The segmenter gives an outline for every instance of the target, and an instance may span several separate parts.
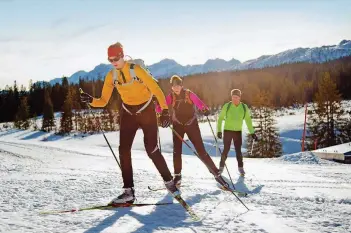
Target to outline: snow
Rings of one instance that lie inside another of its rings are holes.
[[[322,162],[320,158],[319,160],[319,157],[310,152],[298,152],[300,153],[288,154],[284,155],[281,157],[279,158],[283,160],[283,161],[287,161],[292,163],[301,164],[319,164]]]
[[[203,220],[196,223],[191,221],[189,216],[179,204],[163,206],[153,206],[104,210],[96,210],[50,215],[41,215],[40,211],[71,209],[105,204],[118,195],[122,189],[122,180],[121,173],[102,135],[98,134],[83,137],[78,134],[64,137],[42,132],[27,130],[1,129],[0,134],[0,232],[134,232],[138,233],[149,232],[308,232],[350,232],[351,194],[351,171],[348,165],[318,159],[312,152],[301,153],[300,142],[304,117],[304,109],[288,109],[277,114],[278,127],[282,136],[284,156],[272,159],[259,159],[245,158],[244,163],[247,174],[245,178],[238,176],[237,163],[232,149],[227,164],[236,189],[250,193],[247,197],[240,198],[248,206],[249,212],[232,194],[220,190],[212,176],[201,162],[187,147],[183,145],[183,181],[182,196]],[[172,201],[171,196],[164,191],[151,192],[147,189],[147,185],[162,186],[161,177],[143,149],[143,133],[138,130],[132,150],[134,179],[138,203]],[[160,128],[162,150],[169,168],[173,171],[172,151],[173,147],[170,129]],[[219,157],[214,148],[214,141],[208,123],[201,123],[200,127],[207,149],[218,166]],[[110,132],[106,134],[117,156],[119,132]],[[224,176],[229,182],[229,177],[225,170]],[[217,124],[212,122],[213,128]]]
[[[349,152],[350,154],[351,150],[351,142],[347,142],[349,143],[344,143],[342,144],[329,147],[315,150],[313,151],[320,152],[337,153],[341,153],[343,154]]]

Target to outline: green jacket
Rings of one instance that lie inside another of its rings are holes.
[[[242,103],[241,103],[237,106],[236,106],[230,102],[227,102],[222,108],[218,119],[217,128],[217,132],[222,132],[222,123],[225,119],[224,130],[235,131],[242,131],[243,120],[245,119],[246,125],[248,129],[250,134],[252,134],[255,132],[253,127],[252,122],[250,111],[246,104]]]

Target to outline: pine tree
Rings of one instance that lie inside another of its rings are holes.
[[[73,103],[74,115],[74,120],[75,130],[79,132],[80,131],[79,127],[80,125],[80,121],[82,121],[82,119],[81,115],[82,109],[81,105],[79,101],[80,100],[79,93],[75,87],[73,90],[73,97],[72,95],[73,101],[72,105]]]
[[[46,88],[45,91],[43,115],[42,126],[41,130],[44,131],[51,131],[55,125],[54,116],[53,104],[52,103],[49,90],[50,89]]]
[[[101,115],[100,113],[96,114],[96,112],[93,117],[92,115],[92,125],[90,126],[92,126],[91,130],[92,128],[92,133],[97,133],[99,129],[98,126],[99,128],[99,124],[101,127]]]
[[[86,113],[85,110],[81,110],[79,113],[78,118],[78,131],[82,133],[87,133],[86,117]]]
[[[108,109],[106,108],[104,108],[101,115],[100,115],[99,119],[101,119],[101,128],[105,131],[111,131],[111,128],[109,122]]]
[[[63,134],[69,133],[71,132],[73,128],[72,115],[72,103],[73,105],[71,90],[70,92],[70,88],[69,87],[64,103],[61,115],[60,129],[60,133]]]
[[[14,83],[13,88],[9,88],[9,90],[7,94],[6,102],[5,103],[4,110],[5,116],[6,121],[11,121],[16,120],[17,122],[16,115],[21,101],[19,95],[19,93],[16,80]]]
[[[249,153],[248,156],[253,157],[278,157],[282,155],[282,144],[279,137],[279,133],[277,127],[275,126],[276,122],[274,118],[274,111],[272,108],[272,104],[270,95],[266,91],[261,91],[254,99],[255,108],[251,108],[252,114],[252,118],[255,130],[255,133],[260,140],[255,142],[253,148],[252,145],[253,141],[249,133],[247,136],[247,144],[248,152],[251,152],[252,147],[252,154]]]
[[[337,89],[336,84],[331,78],[329,72],[325,72],[318,86],[318,92],[315,94],[313,106],[312,105],[313,110],[309,112],[307,127],[308,125],[307,140],[307,149],[314,149],[314,143],[317,141],[318,148],[322,148],[331,146],[335,145],[341,141],[340,134],[338,130],[343,121],[344,115],[344,111],[341,106],[341,95]]]
[[[93,117],[89,115],[91,114],[87,113],[86,124],[86,132],[92,134],[94,133],[94,126]]]
[[[35,132],[36,131],[38,130],[37,120],[36,122],[37,118],[37,116],[38,115],[34,114],[31,120],[31,126]]]
[[[29,107],[27,101],[27,97],[23,97],[21,100],[21,101],[20,105],[16,114],[15,121],[15,127],[21,129],[28,129],[30,124],[29,117]]]
[[[74,111],[74,129],[77,131],[79,131],[79,123],[81,120],[80,114],[81,110],[79,109],[78,111],[78,109]]]
[[[108,119],[110,131],[114,131],[116,130],[115,121],[115,117],[112,109],[111,108],[107,108],[108,114]]]

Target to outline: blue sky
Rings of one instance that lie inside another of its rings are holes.
[[[0,89],[7,84],[12,85],[14,80],[27,86],[29,79],[37,80],[50,80],[57,77],[68,76],[79,70],[91,71],[98,64],[107,62],[107,46],[120,40],[125,48],[125,53],[135,58],[143,58],[148,66],[165,58],[171,58],[183,65],[204,63],[207,59],[216,58],[230,59],[235,58],[242,62],[262,55],[271,54],[298,47],[312,47],[339,43],[343,39],[351,39],[351,1],[341,0],[293,0],[248,0],[244,1],[226,0],[209,1],[205,0],[123,0],[50,0],[0,0]]]

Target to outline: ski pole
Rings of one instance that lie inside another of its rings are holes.
[[[159,127],[157,127],[158,138],[158,142],[161,155],[162,153],[162,151],[160,139]],[[157,124],[158,126],[159,124],[159,120],[157,115],[156,114]]]
[[[191,149],[191,146],[180,136],[176,130],[175,130],[170,126],[169,126],[171,129],[182,142],[184,142],[189,149],[192,150],[193,153],[207,166],[206,164],[197,153],[192,147]],[[246,210],[250,210],[248,208],[237,195],[233,192],[230,192],[248,209]],[[208,168],[211,172],[213,174],[215,173],[208,167]],[[228,169],[227,169],[229,176],[230,176]]]
[[[207,115],[206,117],[209,124],[213,135],[219,151],[220,153],[221,154],[222,154],[221,150],[218,145],[218,142],[213,129],[209,119]],[[232,185],[235,190],[235,187],[230,174],[228,169],[225,163],[224,165],[226,169],[232,184]]]
[[[206,117],[208,122],[210,126],[212,133],[214,137],[215,141],[217,144],[218,145],[218,142],[216,136],[215,137],[214,131],[211,124],[209,119],[207,115]],[[234,189],[235,189],[235,187],[230,174],[228,169],[225,163],[225,167],[226,169],[228,174]],[[236,198],[244,205],[247,210],[249,210],[249,209],[237,195],[233,192],[232,191],[233,196],[234,194]],[[220,150],[219,146],[218,146],[217,146],[219,150],[220,154],[222,154],[221,150]]]
[[[111,147],[109,142],[102,129],[101,128],[100,123],[98,123],[98,129],[102,132],[103,136],[109,147],[109,148],[111,151],[120,169],[121,169],[122,171],[121,166],[115,154],[112,149],[112,147]],[[89,104],[88,103],[86,104],[88,108],[89,109],[91,114],[92,114],[94,118],[96,118],[95,115],[92,110]],[[80,87],[79,90],[81,94],[84,93],[84,92]]]
[[[252,156],[253,148],[255,141],[253,138],[250,154],[250,156]]]
[[[182,142],[197,156],[205,165],[213,175],[215,174],[213,170],[209,167],[208,166],[206,163],[193,148],[181,137],[175,129],[170,126],[169,126],[171,129]]]
[[[195,150],[183,139],[173,127],[169,126],[170,128],[183,143],[197,156],[207,167],[206,163],[201,159],[201,158]],[[208,169],[211,171],[211,170],[209,167]],[[212,172],[213,174],[213,171]]]

